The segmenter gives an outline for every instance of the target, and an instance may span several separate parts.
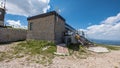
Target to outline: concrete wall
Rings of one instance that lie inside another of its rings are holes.
[[[0,43],[10,42],[14,41],[25,40],[26,39],[27,31],[25,30],[12,29],[4,28],[0,28]]]
[[[54,15],[50,15],[50,16],[43,17],[35,19],[29,20],[28,23],[29,21],[28,26],[28,30],[27,39],[32,39],[39,40],[43,40],[54,41],[54,17],[55,19]],[[32,22],[32,26],[31,27],[32,27],[30,31],[30,22],[31,24]]]

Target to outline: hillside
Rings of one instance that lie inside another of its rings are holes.
[[[81,51],[74,51],[70,50],[71,54],[72,55],[66,56],[58,56],[53,54],[56,50],[56,48],[53,43],[44,41],[25,41],[21,42],[17,42],[8,44],[1,44],[0,47],[0,68],[119,68],[120,66],[120,52],[119,47],[112,46],[112,47],[109,46],[110,52],[108,53],[98,53],[90,52],[84,49],[84,47],[82,47]],[[38,44],[39,42],[39,46]],[[31,45],[28,45],[29,44]],[[43,46],[40,46],[41,45]],[[115,49],[116,48],[118,49]]]

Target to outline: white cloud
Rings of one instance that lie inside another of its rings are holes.
[[[16,21],[12,20],[7,20],[8,25],[13,27],[14,28],[18,28],[27,29],[27,26],[22,25],[20,22],[20,20]]]
[[[98,25],[94,25],[87,27],[88,28],[84,30],[87,35],[88,38],[95,39],[108,40],[120,40],[120,13],[119,13],[115,16],[113,16],[109,17],[105,20],[101,22],[102,23]]]
[[[50,9],[50,5],[49,4],[50,0],[7,0],[6,6],[7,10],[7,13],[12,14],[20,15],[29,16],[37,15],[38,14],[47,12],[48,9]]]

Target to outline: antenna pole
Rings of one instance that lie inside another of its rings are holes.
[[[60,11],[58,7],[56,7],[55,10],[59,15]]]
[[[4,8],[6,11],[6,0],[4,0]]]
[[[3,5],[3,1],[1,0],[0,2],[0,6],[2,9]]]
[[[0,3],[0,7],[4,9],[6,9],[6,0],[1,0]]]

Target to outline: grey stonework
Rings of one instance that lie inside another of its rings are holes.
[[[27,39],[43,40],[52,41],[56,43],[62,43],[63,38],[63,34],[65,31],[65,20],[59,15],[55,12],[50,12],[45,14],[44,14],[36,16],[35,16],[28,18],[28,28]]]
[[[7,26],[4,26],[4,21],[5,13],[5,9],[4,8],[0,8],[0,45],[2,43],[6,43],[16,41],[22,40],[26,40],[27,30],[15,29],[11,29],[13,28],[10,29],[5,27]]]
[[[13,42],[14,41],[25,40],[26,38],[27,31],[26,30],[22,30],[18,29],[20,30],[16,29],[12,29],[4,28],[0,28],[0,43]]]
[[[0,26],[4,26],[4,25],[3,21],[0,21]]]
[[[53,12],[49,12],[44,14],[37,15],[32,17],[30,17],[26,20],[28,20],[28,32],[27,30],[15,29],[10,28],[12,29],[6,28],[4,26],[4,19],[1,19],[0,22],[1,27],[0,28],[0,43],[9,42],[23,40],[27,40],[25,39],[30,40],[30,39],[37,40],[41,40],[52,41],[56,43],[56,44],[63,43],[64,36],[64,32],[67,30],[72,30],[70,31],[75,30],[72,27],[67,24],[66,23],[64,18],[59,15],[59,14],[54,11]],[[0,17],[4,18],[4,16],[2,16]]]
[[[4,21],[5,13],[5,9],[1,8],[0,8],[0,27],[3,26],[4,26]]]

